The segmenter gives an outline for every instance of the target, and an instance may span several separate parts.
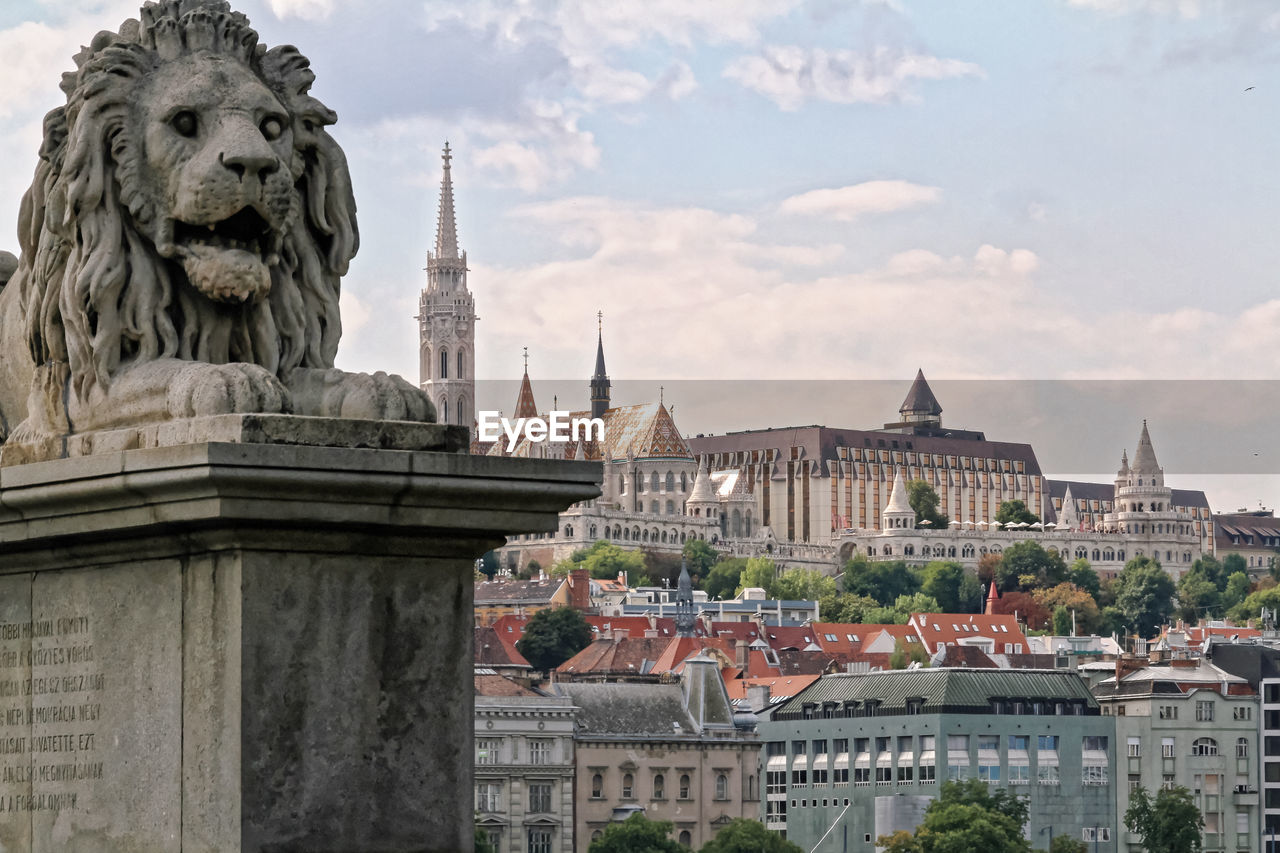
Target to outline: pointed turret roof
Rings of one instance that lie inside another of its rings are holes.
[[[910,418],[911,415],[936,417],[941,415],[942,411],[941,407],[928,384],[924,376],[922,369],[918,369],[917,374],[899,411],[904,418]]]
[[[1070,485],[1068,485],[1062,500],[1062,511],[1058,514],[1057,523],[1059,528],[1067,528],[1073,530],[1079,526],[1079,518],[1076,511],[1075,500],[1072,495]]]
[[[985,614],[990,615],[995,615],[995,605],[999,600],[999,595],[994,579],[990,585],[987,597],[985,603]]]
[[[450,167],[452,156],[447,140],[442,154],[443,168],[439,205],[437,233],[435,243],[435,258],[455,259],[459,258]]]
[[[1121,466],[1118,473],[1121,476],[1128,476],[1130,469],[1127,453],[1127,448],[1122,451]]]
[[[1136,473],[1152,475],[1158,474],[1160,470],[1149,434],[1146,420],[1144,418],[1138,445],[1135,451],[1135,456],[1133,461],[1132,470]]]
[[[515,414],[516,419],[538,417],[538,410],[535,403],[527,367],[528,359],[526,347],[524,358],[525,360],[524,373],[516,401]]]
[[[687,503],[708,503],[717,501],[712,484],[708,465],[704,459],[698,470],[691,493],[687,499]]]
[[[593,379],[608,379],[607,374],[603,350],[602,335],[602,328],[598,328],[598,338],[597,349]]]
[[[907,513],[914,514],[908,499],[901,469],[897,469],[889,501],[884,513]]]

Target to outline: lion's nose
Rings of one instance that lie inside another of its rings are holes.
[[[261,184],[271,174],[279,168],[279,163],[270,148],[263,144],[219,155],[220,163],[235,174],[239,180],[243,181],[246,175],[253,175]]]

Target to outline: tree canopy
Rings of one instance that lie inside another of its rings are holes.
[[[772,597],[787,600],[818,600],[825,596],[834,595],[837,589],[835,579],[816,569],[794,567],[784,571],[775,579],[771,592]]]
[[[883,605],[892,605],[899,596],[912,594],[920,589],[920,578],[901,561],[870,561],[865,555],[857,554],[844,565],[842,578],[844,591],[874,598]]]
[[[573,552],[568,559],[557,562],[551,569],[551,574],[561,576],[576,568],[586,568],[594,579],[614,579],[622,572],[627,572],[629,583],[635,586],[647,585],[648,580],[644,555],[638,551],[625,549],[607,540],[602,539],[595,542],[590,547]]]
[[[686,562],[691,575],[701,578],[705,578],[716,563],[721,560],[721,555],[704,540],[695,538],[687,540],[682,549],[682,556]]]
[[[778,833],[768,830],[758,821],[745,818],[738,818],[729,822],[717,833],[715,837],[702,846],[699,853],[804,853],[802,848],[784,839]]]
[[[675,825],[668,821],[654,821],[637,812],[624,821],[607,825],[599,838],[591,842],[587,853],[687,853],[687,849],[669,836]]]
[[[950,520],[939,511],[940,497],[931,485],[923,480],[912,480],[907,485],[908,500],[909,504],[916,514],[916,526],[930,527],[935,530],[947,529]]]
[[[1145,556],[1138,556],[1129,560],[1115,581],[1116,593],[1116,605],[1123,615],[1127,629],[1145,638],[1154,637],[1173,611],[1175,587],[1174,583],[1157,561]]]
[[[1019,499],[1005,500],[998,507],[995,520],[1002,524],[1019,523],[1032,524],[1039,520],[1037,516],[1028,509],[1024,501]]]
[[[709,599],[732,599],[740,586],[742,573],[748,562],[746,558],[740,557],[733,557],[721,560],[713,565],[703,578],[701,588],[706,592]]]
[[[1029,540],[1015,543],[1004,550],[994,572],[994,577],[998,590],[1002,593],[1018,589],[1026,590],[1038,587],[1054,586],[1066,580],[1068,572],[1064,559],[1056,550],[1046,550],[1037,542]]]
[[[516,644],[518,650],[536,670],[547,672],[555,668],[591,643],[593,635],[590,626],[579,612],[569,607],[558,607],[538,611],[526,623],[523,636]]]
[[[926,809],[924,821],[914,833],[898,832],[891,836],[881,836],[876,843],[890,853],[1016,853],[1031,853],[1030,843],[1023,837],[1022,830],[1028,819],[1028,805],[1008,788],[992,788],[978,778],[959,782],[947,782],[942,785],[939,795]]]
[[[764,557],[753,557],[748,559],[741,574],[739,586],[737,592],[741,592],[745,588],[757,587],[765,590],[767,596],[773,597],[773,590],[777,577],[777,568],[771,559]]]
[[[1153,799],[1144,787],[1130,792],[1130,804],[1124,815],[1125,824],[1140,837],[1143,849],[1149,853],[1199,853],[1202,848],[1201,824],[1202,818],[1189,789],[1180,786],[1169,789],[1161,788]]]

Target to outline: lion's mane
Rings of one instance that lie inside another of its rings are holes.
[[[62,76],[67,103],[46,115],[39,164],[20,211],[21,258],[14,281],[22,283],[21,311],[34,364],[66,363],[73,390],[83,398],[96,386],[105,390],[120,365],[169,357],[213,363],[252,362],[280,376],[297,367],[332,368],[340,335],[339,285],[358,246],[355,206],[344,153],[324,128],[336,120],[335,114],[308,93],[314,77],[306,60],[293,47],[262,48],[247,19],[220,0],[168,0],[144,5],[139,20],[127,20],[117,33],[102,32],[76,58],[77,70]],[[211,50],[244,63],[276,95],[291,116],[295,142],[291,167],[296,193],[267,298],[235,306],[216,303],[186,284],[180,266],[160,255],[146,232],[158,226],[166,211],[139,178],[139,129],[129,103],[129,91],[164,62],[198,50]]]

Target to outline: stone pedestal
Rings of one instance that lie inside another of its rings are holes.
[[[559,510],[597,494],[598,466],[408,450],[237,443],[240,438],[286,442],[290,431],[224,425],[218,442],[127,450],[0,468],[0,851],[95,853],[102,851],[381,853],[469,850],[472,832],[472,572],[475,558],[514,532],[552,530]],[[449,427],[423,425],[376,443],[445,447],[458,444]],[[327,425],[312,422],[300,434],[323,437]]]

